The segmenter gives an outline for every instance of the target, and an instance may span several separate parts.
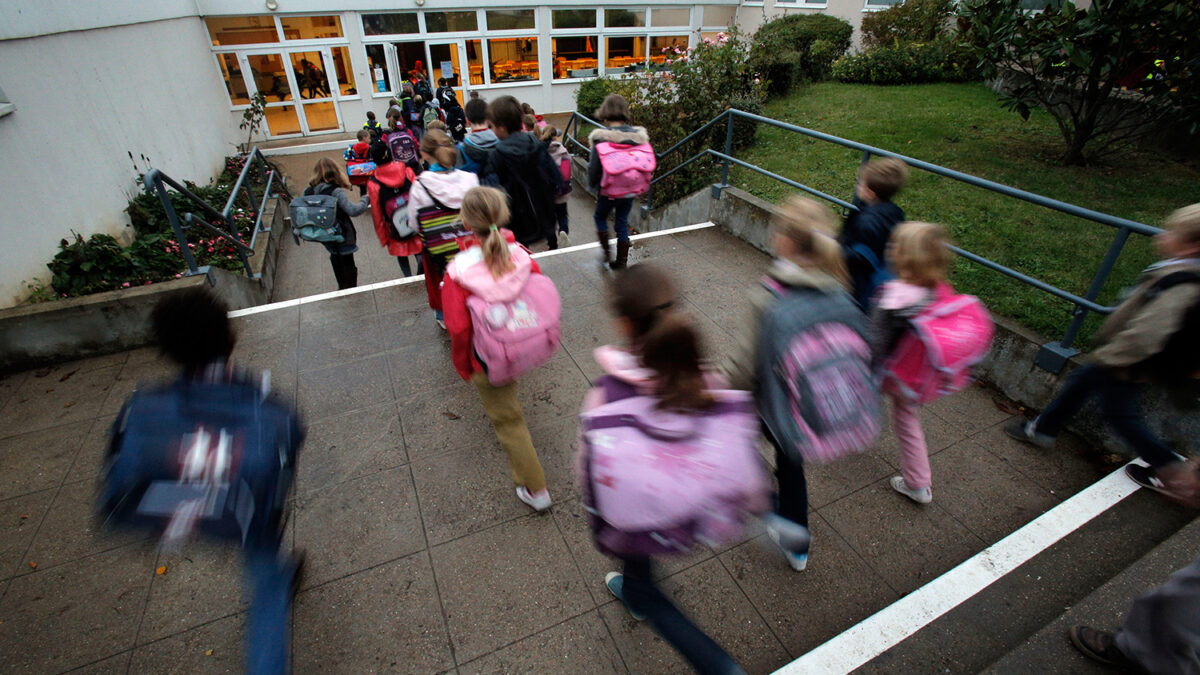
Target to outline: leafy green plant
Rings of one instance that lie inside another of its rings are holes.
[[[252,140],[255,133],[261,128],[265,115],[265,108],[267,101],[266,97],[262,92],[257,92],[251,97],[249,106],[243,113],[243,118],[239,126],[240,129],[244,129],[248,131],[247,141],[244,145],[244,151],[250,151]]]
[[[870,48],[908,43],[932,43],[947,33],[954,8],[954,0],[906,0],[885,10],[864,14],[861,25],[863,47]]]
[[[1171,0],[1096,0],[1085,10],[1068,1],[1035,14],[1019,11],[1020,0],[966,0],[959,9],[960,31],[988,78],[1002,77],[1007,83],[1000,93],[1002,105],[1027,119],[1034,108],[1046,110],[1055,119],[1066,146],[1062,161],[1068,165],[1084,164],[1158,131],[1168,122],[1183,124],[1193,135],[1200,131],[1200,73],[1195,62],[1200,16],[1193,3]]]
[[[751,68],[768,81],[768,94],[773,97],[783,95],[804,81],[825,79],[833,62],[849,49],[853,28],[846,20],[825,14],[791,14],[768,21],[754,35],[750,58]]]
[[[887,85],[909,84],[944,81],[953,82],[969,81],[978,78],[972,58],[966,49],[943,39],[929,44],[907,43],[876,47],[867,51],[844,56],[833,64],[833,77],[842,82]]]

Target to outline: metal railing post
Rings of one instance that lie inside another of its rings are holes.
[[[160,177],[159,172],[153,168],[143,179],[147,190],[156,192],[164,209],[188,267],[188,277],[201,273],[195,258],[188,245],[184,231],[165,186]]]
[[[1062,339],[1042,345],[1035,359],[1035,365],[1052,373],[1058,374],[1069,359],[1080,352],[1072,346],[1087,317],[1088,311],[1085,307],[1076,304],[1073,313],[1073,318]],[[1084,297],[1088,300],[1095,301],[1107,280],[1121,253],[1130,233],[1129,228],[1120,226],[1111,244]]]
[[[728,109],[723,113],[726,117],[726,134],[724,148],[724,153],[726,157],[732,156],[734,125],[734,115],[732,109]],[[712,199],[720,199],[723,190],[729,186],[730,163],[728,159],[722,159],[722,164],[721,179],[720,183],[712,187]]]

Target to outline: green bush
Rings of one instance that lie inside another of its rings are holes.
[[[768,21],[754,35],[750,58],[751,69],[768,80],[768,94],[773,97],[785,94],[794,87],[805,81],[825,79],[829,75],[831,64],[849,49],[853,28],[847,21],[825,14],[792,14]]]
[[[891,46],[906,43],[930,43],[936,41],[947,32],[948,24],[954,8],[954,0],[907,0],[885,10],[866,14],[862,20],[861,28],[864,46],[868,49],[881,46]]]
[[[833,77],[842,82],[887,85],[908,84],[947,81],[958,82],[973,80],[978,76],[970,56],[964,49],[943,39],[929,44],[911,43],[877,47],[868,51],[844,56],[833,64]]]
[[[578,113],[589,118],[593,118],[595,110],[600,106],[606,96],[617,91],[621,82],[616,78],[603,76],[584,81],[579,87],[576,93],[576,109]]]

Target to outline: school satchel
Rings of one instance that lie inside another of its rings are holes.
[[[469,236],[469,232],[463,224],[458,210],[446,206],[427,191],[434,204],[417,210],[417,230],[425,249],[436,264],[443,268],[459,251],[459,239]]]
[[[310,186],[303,195],[293,198],[290,204],[291,223],[293,231],[300,239],[322,243],[342,243],[344,239],[338,215],[337,198],[332,195],[333,186],[326,186],[329,190],[317,192]]]
[[[378,186],[378,194],[385,220],[389,225],[389,230],[392,240],[399,241],[416,235],[417,231],[409,221],[407,205],[408,195],[411,188],[411,182],[407,181],[398,188],[394,188],[374,179]]]
[[[768,503],[769,485],[756,444],[760,429],[751,393],[739,391],[711,391],[717,402],[708,410],[683,412],[660,410],[657,398],[640,394],[634,386],[607,375],[595,382],[605,393],[606,403],[581,414],[581,486],[595,545],[600,551],[618,556],[685,554],[700,545],[712,546],[735,539],[742,531],[747,516],[764,512]]]
[[[268,393],[264,379],[257,382],[239,375],[206,380],[181,380],[138,390],[127,400],[112,428],[99,504],[106,527],[150,530],[168,543],[184,541],[194,535],[244,544],[277,533],[294,475],[297,451],[303,436],[293,409]]]
[[[768,277],[762,283],[777,300],[764,316],[759,343],[758,372],[762,374],[760,414],[777,441],[793,461],[830,462],[867,449],[879,434],[882,402],[872,374],[867,320],[846,291],[827,292],[807,287],[786,287]]]
[[[553,282],[544,274],[531,274],[521,289],[511,298],[490,300],[474,294],[467,298],[467,307],[472,319],[473,333],[472,345],[480,361],[485,365],[489,383],[495,386],[503,386],[547,362],[553,357],[561,342],[561,298]]]

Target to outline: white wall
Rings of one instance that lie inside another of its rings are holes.
[[[764,23],[771,19],[788,14],[828,14],[848,21],[853,27],[852,50],[861,44],[860,35],[860,24],[864,13],[865,0],[828,0],[827,5],[821,8],[798,7],[794,4],[786,4],[777,6],[775,0],[768,0],[764,3],[741,5],[738,10],[737,21],[739,28],[747,34],[752,34]]]
[[[0,41],[0,84],[16,111],[0,118],[0,184],[7,187],[0,195],[0,306],[10,306],[26,295],[22,280],[49,279],[46,266],[72,228],[86,237],[93,233],[132,234],[123,208],[138,189],[135,176],[155,166],[175,178],[205,181],[215,176],[225,155],[233,153],[240,133],[230,117],[228,96],[211,56],[206,28],[194,17]]]
[[[0,40],[49,35],[63,32],[87,30],[193,16],[197,15],[196,0],[0,0]]]

